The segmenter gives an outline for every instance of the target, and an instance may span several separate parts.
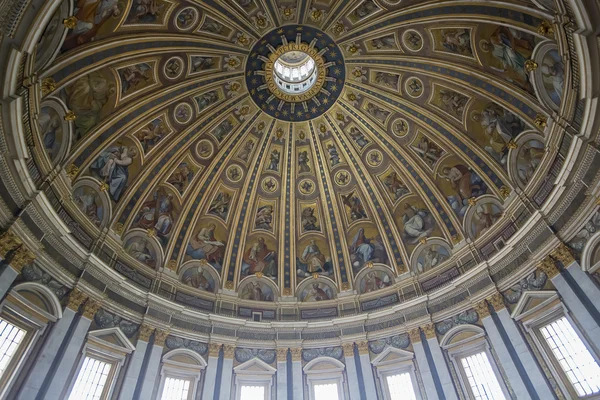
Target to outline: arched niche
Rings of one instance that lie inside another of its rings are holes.
[[[107,225],[110,220],[112,213],[112,205],[106,193],[99,190],[100,182],[93,178],[89,177],[83,177],[76,182],[73,186],[72,193],[73,201],[77,207],[93,225],[101,229]]]
[[[363,268],[355,278],[355,288],[359,294],[369,293],[392,286],[394,283],[394,278],[395,276],[392,270],[387,265],[381,264],[373,264],[372,268]]]
[[[444,240],[440,238],[430,238],[424,243],[420,243],[415,249],[411,257],[410,266],[411,264],[411,273],[417,275],[429,271],[442,265],[451,258],[452,254],[451,246]]]
[[[180,281],[185,284],[199,290],[215,293],[220,286],[220,280],[217,271],[207,262],[193,260],[187,262],[182,265],[179,277]]]
[[[133,229],[127,233],[123,239],[123,247],[125,250],[126,254],[134,260],[142,264],[155,269],[163,265],[164,256],[162,248],[156,237],[149,236],[147,232],[141,229]]]
[[[481,338],[485,336],[485,331],[481,327],[474,325],[467,324],[457,326],[449,330],[442,338],[440,342],[440,346],[446,349],[458,346],[466,343],[473,340]]]
[[[62,307],[58,298],[49,288],[41,284],[33,282],[26,282],[15,286],[11,291],[7,299],[8,302],[16,306],[29,316],[38,317],[40,316],[44,319],[39,323],[45,323],[50,321],[54,322],[62,317]]]
[[[561,56],[557,45],[552,41],[546,41],[537,45],[532,54],[532,58],[539,66],[530,73],[532,77],[533,86],[536,94],[540,101],[550,109],[557,112],[560,110],[561,104],[564,97],[563,91],[566,89],[567,75],[567,66]]]
[[[67,108],[65,104],[58,98],[51,97],[43,101],[40,105],[40,110],[38,115],[36,116],[39,141],[51,164],[59,164],[69,152],[73,136],[73,124],[65,119]]]
[[[327,301],[336,298],[337,294],[337,287],[331,279],[324,277],[320,277],[316,279],[305,279],[298,287],[297,292],[296,290],[298,300],[302,302]]]
[[[581,259],[581,266],[583,270],[592,273],[600,269],[600,232],[596,232],[588,241],[585,246],[582,252]]]
[[[490,195],[478,197],[475,205],[469,207],[464,218],[464,229],[471,240],[476,240],[486,234],[501,217],[505,211],[500,200]]]
[[[542,160],[545,153],[545,141],[544,137],[533,131],[521,133],[515,142],[518,148],[509,150],[509,155],[508,170],[511,181],[522,189],[526,187],[529,182],[535,181],[534,176]]]
[[[255,276],[250,276],[243,279],[240,283],[238,290],[239,299],[258,301],[267,301],[271,302],[276,300],[278,296],[278,288],[270,279],[264,278],[259,278]]]

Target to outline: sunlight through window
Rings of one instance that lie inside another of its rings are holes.
[[[162,395],[161,400],[187,400],[189,392],[190,384],[189,380],[178,379],[167,377],[165,380],[164,387]]]
[[[337,384],[333,383],[328,384],[320,384],[314,385],[314,390],[315,400],[339,400]]]
[[[86,357],[83,363],[70,396],[68,400],[97,400],[101,399],[102,393],[112,366],[108,363],[89,357]]]
[[[8,365],[12,359],[23,339],[25,335],[25,331],[11,324],[4,320],[0,320],[0,378],[4,373]]]
[[[597,363],[575,331],[565,316],[539,329],[559,364],[580,397],[589,395],[600,392],[600,368]]]
[[[504,400],[505,397],[485,352],[481,352],[461,359],[462,365],[473,394],[476,400]]]
[[[412,383],[411,378],[409,373],[402,373],[404,374],[399,374],[387,376],[387,380],[386,378],[391,400],[416,400],[416,398]]]
[[[241,386],[241,393],[240,400],[265,400],[265,386]]]

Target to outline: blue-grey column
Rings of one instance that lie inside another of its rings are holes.
[[[554,262],[550,257],[546,257],[538,266],[549,278],[559,293],[563,301],[567,308],[577,321],[587,338],[596,349],[600,351],[600,327],[594,317],[582,302],[571,286],[560,272]]]
[[[434,363],[442,388],[446,400],[458,400],[458,398],[450,372],[441,348],[437,339],[434,326],[431,324],[423,328],[431,355],[433,359]]]
[[[417,365],[418,371],[421,377],[425,391],[426,398],[429,400],[439,400],[440,398],[437,391],[432,372],[427,359],[423,345],[421,342],[420,331],[418,328],[410,331],[409,334],[413,348]]]
[[[34,363],[28,376],[24,381],[16,399],[21,400],[28,400],[35,399],[41,388],[45,378],[49,372],[53,362],[56,358],[59,351],[60,347],[64,340],[77,312],[68,307],[63,310],[62,318],[55,322],[50,331]]]
[[[7,293],[12,285],[14,281],[19,274],[19,272],[12,266],[8,264],[3,263],[0,267],[0,299],[4,298]]]
[[[59,363],[55,368],[55,372],[45,393],[39,393],[38,398],[42,398],[45,400],[56,400],[65,398],[63,391],[65,391],[70,382],[74,377],[72,373],[77,371],[73,370],[76,363],[80,358],[82,347],[85,341],[92,320],[95,314],[100,309],[100,304],[93,300],[89,300],[84,304],[83,312],[80,318],[76,320],[72,335],[66,339],[68,341]],[[76,308],[76,304],[71,307],[70,303],[69,308]]]
[[[582,270],[580,264],[574,261],[566,268],[568,272],[573,278],[578,285],[582,292],[590,299],[593,306],[600,312],[600,301],[594,301],[600,298],[600,289],[593,280],[593,278],[587,273]]]
[[[277,349],[277,361],[276,386],[277,399],[285,400],[288,397],[287,392],[287,356],[288,350],[287,348],[283,349],[279,348],[281,349]]]
[[[150,355],[148,359],[148,362],[144,376],[139,392],[139,399],[151,399],[152,394],[156,383],[161,362],[163,349],[166,338],[168,335],[168,331],[164,331],[157,329],[154,334],[154,342],[150,349]]]
[[[301,358],[302,351],[299,347],[294,349],[291,349],[292,359],[293,389],[293,399],[304,399],[304,393],[303,374]]]
[[[502,326],[510,339],[510,343],[513,347],[526,372],[540,399],[550,399],[554,398],[554,393],[547,381],[545,376],[534,355],[531,351],[519,329],[506,308],[497,309],[496,314]]]
[[[361,400],[360,390],[359,385],[359,380],[357,368],[361,367],[356,365],[354,355],[354,343],[346,343],[342,345],[345,359],[346,372],[349,390],[350,400]]]
[[[530,395],[525,382],[512,358],[506,343],[504,341],[499,329],[496,325],[492,317],[489,312],[487,302],[483,301],[477,305],[476,309],[481,319],[487,335],[503,369],[510,385],[515,393],[517,399],[529,400],[532,399]]]
[[[143,363],[148,345],[149,339],[153,329],[146,325],[142,325],[139,329],[139,333],[135,351],[131,354],[131,358],[126,371],[118,399],[121,400],[128,400],[133,399],[134,393],[138,382],[140,378],[140,374],[142,370]]]
[[[365,391],[367,399],[377,399],[377,391],[376,389],[372,365],[371,364],[368,346],[368,341],[363,341],[357,344],[357,348],[359,353],[360,365],[361,370],[364,383]]]
[[[202,392],[202,399],[212,400],[214,397],[216,376],[217,372],[219,355],[221,344],[213,343],[209,343],[209,347],[207,367],[206,366],[205,373],[204,384]]]
[[[227,345],[223,345],[223,352],[224,358],[223,358],[220,393],[219,400],[230,400],[231,391],[233,374],[233,361],[235,346]]]

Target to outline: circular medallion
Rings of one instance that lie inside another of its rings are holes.
[[[295,25],[289,25],[272,30],[256,43],[252,50],[246,66],[246,83],[252,97],[257,106],[270,115],[281,120],[290,121],[300,121],[309,120],[321,115],[331,107],[341,93],[345,79],[345,69],[341,51],[329,36],[323,32],[312,27]]]
[[[315,190],[315,185],[312,180],[308,179],[304,179],[299,182],[298,186],[299,192],[305,195],[309,195],[312,194]]]
[[[204,140],[199,141],[197,145],[196,146],[196,154],[198,158],[204,160],[208,159],[212,156],[214,151],[214,147],[212,142],[206,139],[202,139]]]
[[[267,193],[273,193],[277,191],[278,189],[278,184],[277,180],[271,177],[267,177],[262,181],[261,186],[263,190]]]
[[[423,39],[420,33],[414,29],[406,30],[402,36],[403,43],[405,47],[411,51],[415,52],[420,51],[423,47]]]
[[[405,90],[410,97],[416,98],[421,97],[424,91],[424,88],[423,83],[420,78],[415,77],[411,77],[405,81]]]
[[[192,119],[193,113],[192,107],[187,103],[182,103],[178,105],[177,105],[174,111],[174,118],[176,122],[180,124],[184,124],[188,122]]]
[[[367,153],[366,158],[367,164],[372,167],[376,167],[382,164],[383,158],[382,154],[379,150],[373,149]]]
[[[227,170],[226,174],[228,179],[232,182],[235,183],[240,182],[243,176],[243,174],[242,169],[237,165],[231,165]]]
[[[199,13],[195,8],[191,7],[186,7],[177,14],[175,18],[175,25],[178,30],[183,31],[187,31],[192,29],[197,22],[199,18]]]
[[[399,137],[403,137],[408,133],[409,129],[409,124],[407,120],[403,118],[399,118],[395,120],[394,120],[391,126],[392,128],[392,132],[395,136]]]
[[[335,182],[337,186],[343,187],[348,185],[351,179],[350,178],[350,174],[348,171],[344,170],[340,170],[335,174],[334,179]]]
[[[171,80],[179,78],[182,74],[184,70],[183,66],[184,62],[182,58],[175,56],[168,59],[164,66],[163,72],[167,78]]]

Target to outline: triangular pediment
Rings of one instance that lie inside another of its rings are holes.
[[[123,351],[129,353],[135,350],[135,347],[121,330],[121,329],[117,327],[102,329],[89,332],[88,335],[89,340],[99,342],[109,346]]]
[[[558,299],[558,295],[556,291],[550,291],[546,290],[542,291],[524,291],[510,316],[517,320],[523,318],[528,315],[530,315],[545,307]]]
[[[274,374],[277,370],[258,358],[253,358],[235,367],[234,370],[236,374],[249,374],[270,375]]]
[[[388,346],[372,361],[373,366],[387,365],[385,364],[395,363],[403,361],[410,360],[414,358],[414,354],[408,351]]]

